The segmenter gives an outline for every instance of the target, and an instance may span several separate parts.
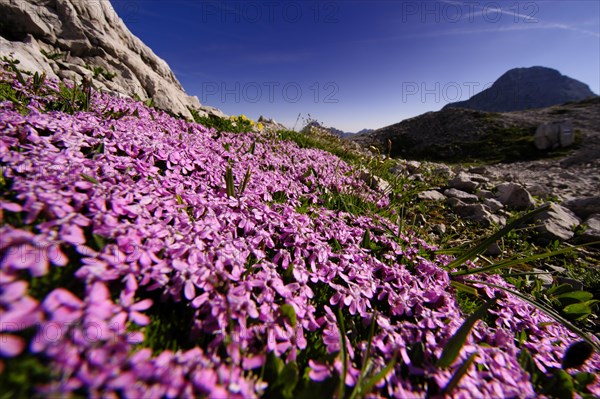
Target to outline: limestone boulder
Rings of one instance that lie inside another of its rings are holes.
[[[526,189],[520,185],[515,183],[503,183],[495,187],[498,201],[507,207],[517,210],[527,210],[535,207],[536,203],[534,199]]]
[[[575,214],[568,209],[560,205],[554,203],[550,203],[550,208],[536,217],[535,220],[536,229],[540,234],[542,239],[547,240],[559,240],[563,241],[571,239],[574,235],[574,228],[580,225],[581,221]]]
[[[600,214],[600,196],[593,197],[585,197],[572,199],[565,202],[562,205],[574,212],[578,217],[582,218],[586,218],[593,214]]]
[[[143,99],[152,98],[157,107],[191,118],[188,107],[199,109],[207,114],[223,114],[215,109],[202,107],[197,98],[187,95],[166,62],[158,56],[138,38],[130,32],[109,1],[52,0],[0,0],[0,56],[10,57],[20,61],[19,67],[24,70],[43,72],[50,78],[67,78],[78,81],[90,72],[94,77],[93,84],[99,89],[132,97],[137,96]]]

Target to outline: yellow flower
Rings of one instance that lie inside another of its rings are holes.
[[[248,118],[244,115],[243,114],[238,117],[243,121],[247,120]]]
[[[258,130],[263,130],[264,127],[262,123],[260,121],[257,126]]]

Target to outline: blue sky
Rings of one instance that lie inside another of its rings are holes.
[[[588,84],[594,93],[600,93],[600,2],[596,0],[544,1],[459,1],[341,0],[337,1],[215,0],[111,0],[113,6],[128,28],[168,63],[187,92],[198,97],[202,103],[218,107],[230,115],[244,114],[255,119],[261,114],[272,117],[290,127],[295,125],[298,115],[302,116],[296,127],[309,115],[325,125],[348,131],[382,127],[425,112],[438,110],[449,102],[464,100],[486,88],[503,73],[514,67],[547,66]]]

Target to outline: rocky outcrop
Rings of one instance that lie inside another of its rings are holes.
[[[573,101],[580,101],[597,95],[585,84],[562,74],[558,71],[550,68],[537,66],[528,68],[517,68],[509,70],[493,83],[491,87],[475,95],[468,100],[449,104],[445,107],[470,109],[491,112],[507,112],[547,107]]]
[[[496,187],[497,197],[499,202],[515,210],[525,210],[535,208],[536,203],[532,196],[525,188],[520,185],[512,183],[502,183]]]
[[[0,56],[11,57],[20,61],[19,67],[25,70],[45,72],[49,77],[72,80],[78,82],[85,76],[92,76],[94,85],[99,89],[132,97],[137,96],[143,99],[152,98],[157,107],[191,117],[187,107],[199,109],[201,115],[211,114],[224,115],[219,111],[210,107],[203,109],[197,98],[187,95],[166,62],[160,58],[138,38],[132,34],[107,0],[92,1],[72,0],[0,0]]]
[[[567,159],[569,163],[587,163],[600,158],[600,112],[600,96],[592,99],[564,105],[540,109],[502,113],[494,113],[458,108],[445,108],[437,112],[429,112],[379,129],[367,134],[354,135],[349,139],[366,147],[377,146],[381,153],[387,153],[391,142],[391,156],[404,159],[437,161],[457,163],[474,161],[487,163],[532,161],[552,156],[556,157],[556,148],[568,147],[574,149]],[[551,135],[550,140],[538,138],[539,149],[535,144],[535,134],[540,126],[568,120],[572,123],[572,135],[568,137],[567,132],[563,130],[563,137]]]
[[[543,239],[552,240],[568,240],[574,236],[574,228],[580,225],[580,220],[570,211],[566,208],[557,204],[550,203],[550,208],[541,214],[536,219],[536,228]]]
[[[600,214],[600,196],[593,197],[585,197],[572,199],[564,203],[564,206],[568,208],[578,216],[581,218],[586,218],[593,214]]]

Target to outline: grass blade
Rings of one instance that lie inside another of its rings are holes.
[[[506,225],[506,226],[495,233],[457,258],[455,260],[448,264],[447,268],[450,269],[456,268],[460,266],[465,262],[473,259],[485,251],[492,244],[522,224],[530,220],[539,214],[549,209],[551,205],[545,205],[528,213]]]
[[[477,309],[474,313],[470,315],[452,337],[451,337],[445,346],[437,365],[442,368],[450,367],[457,358],[463,346],[475,323],[486,315],[487,311],[496,303],[497,298],[492,298]]]
[[[230,197],[235,197],[235,192],[234,179],[231,167],[228,166],[225,175],[226,188],[227,196]]]
[[[370,353],[372,344],[372,340],[374,335],[376,322],[377,310],[375,309],[372,317],[365,356],[362,363],[361,371],[356,384],[351,394],[349,399],[354,399],[357,395],[361,395],[367,391],[363,390],[362,386],[362,382],[366,376],[369,362],[370,358]]]
[[[387,375],[393,368],[396,364],[397,360],[397,355],[395,352],[392,360],[382,369],[376,374],[366,381],[361,387],[361,392],[366,393],[370,392],[373,388],[379,381],[387,376]]]
[[[243,195],[248,184],[251,176],[251,172],[250,167],[248,167],[244,179],[240,188],[239,189],[239,194],[240,196]]]
[[[347,373],[347,357],[346,336],[345,325],[341,307],[338,310],[338,327],[340,335],[340,347],[342,366],[342,373],[338,387],[338,392],[337,399],[343,399],[345,396],[345,381]]]
[[[507,268],[529,262],[568,253],[580,247],[586,246],[589,244],[582,244],[582,245],[570,247],[535,255],[520,259],[511,258],[491,265],[479,268],[463,270],[451,273],[449,274],[453,277],[462,276],[486,272],[503,268]]]
[[[476,288],[461,283],[457,281],[450,281],[450,284],[455,290],[464,292],[471,295],[478,296],[478,292]]]
[[[552,309],[540,303],[524,294],[495,284],[478,281],[467,281],[474,284],[480,284],[490,286],[490,287],[502,290],[515,296],[541,311],[586,341],[600,354],[600,345],[591,338],[584,332]]]
[[[458,384],[462,378],[467,372],[469,368],[473,363],[478,353],[474,352],[468,357],[456,371],[451,378],[447,384],[443,389],[441,395],[449,395],[452,391]]]

